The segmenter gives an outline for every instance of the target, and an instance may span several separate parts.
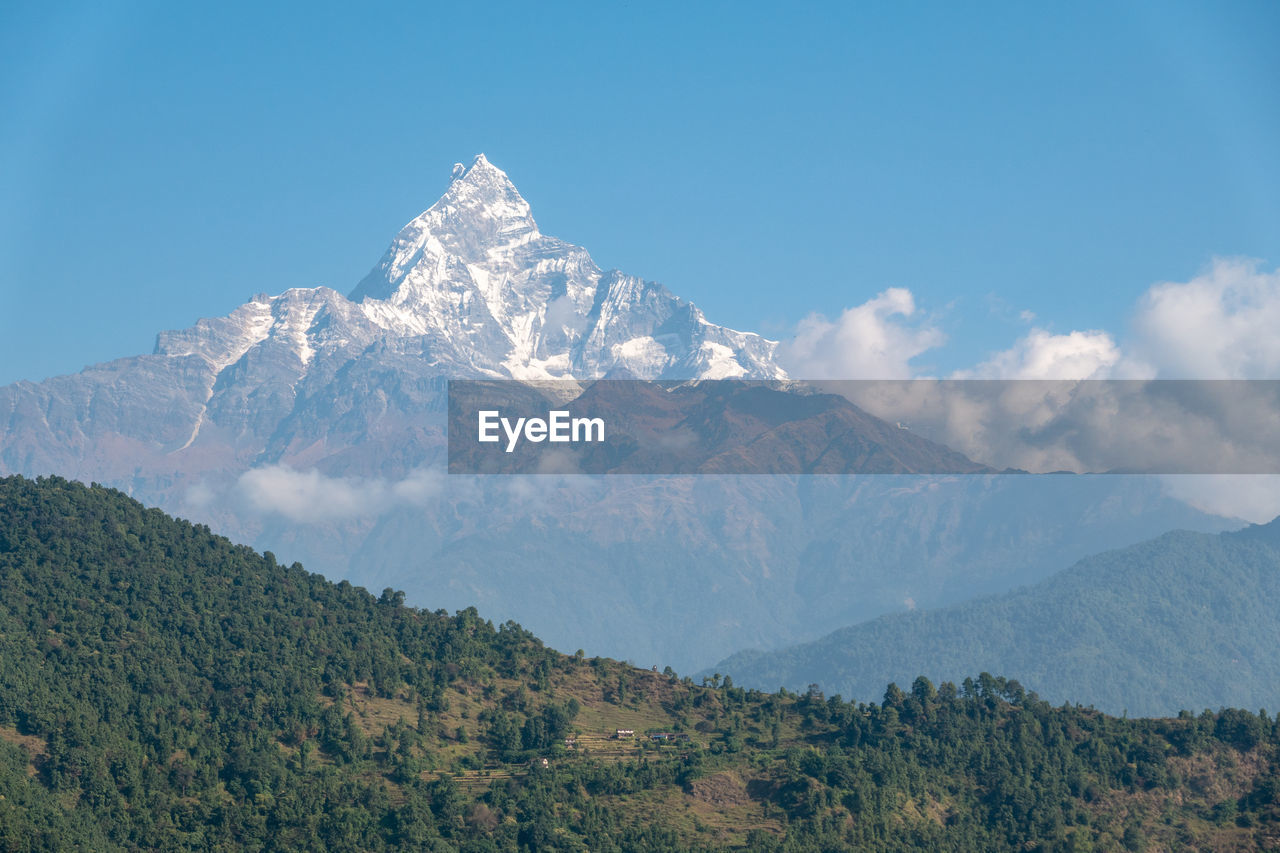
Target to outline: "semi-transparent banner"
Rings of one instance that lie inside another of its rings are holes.
[[[449,384],[448,456],[450,474],[975,474],[1020,473],[1280,474],[1280,380],[867,380],[809,381],[704,380],[693,382],[629,380],[571,381],[455,380]]]

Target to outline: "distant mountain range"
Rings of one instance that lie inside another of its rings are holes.
[[[1147,542],[1086,558],[1063,572],[1027,588],[942,609],[893,614],[834,632],[816,641],[772,652],[741,652],[713,667],[744,686],[799,689],[816,682],[829,692],[866,700],[878,697],[888,681],[904,684],[922,672],[933,679],[958,679],[973,671],[1018,672],[1021,683],[1053,702],[1085,701],[1109,712],[1152,716],[1230,706],[1280,708],[1280,521],[1215,535],[1176,531]]]
[[[1158,483],[1140,478],[917,477],[922,448],[911,433],[843,411],[846,454],[836,470],[891,471],[905,476],[479,478],[445,475],[446,382],[450,379],[785,379],[771,340],[712,324],[697,308],[653,282],[596,266],[585,249],[543,234],[508,176],[480,156],[452,180],[442,198],[403,228],[375,268],[347,297],[322,286],[257,297],[228,315],[159,335],[154,353],[93,366],[75,375],[0,387],[0,472],[59,475],[104,483],[228,535],[374,589],[395,585],[424,607],[482,607],[497,619],[516,618],[556,646],[693,670],[744,647],[790,644],[897,609],[943,605],[1035,581],[1100,548],[1130,544],[1179,526],[1216,532],[1232,525],[1166,497]],[[777,441],[741,447],[758,462],[788,450]]]

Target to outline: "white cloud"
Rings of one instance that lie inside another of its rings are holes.
[[[414,470],[405,478],[390,485],[390,492],[394,503],[399,504],[417,506],[425,505],[440,494],[443,489],[443,481],[446,475],[442,472],[434,469],[419,468]]]
[[[377,515],[399,506],[423,505],[441,491],[443,474],[427,469],[416,470],[402,480],[392,481],[377,478],[329,477],[316,470],[300,471],[281,465],[272,465],[247,471],[238,478],[236,490],[257,512],[281,514],[294,521],[310,523]]]
[[[1009,349],[997,353],[973,369],[956,371],[954,378],[1009,379],[1090,379],[1106,378],[1121,359],[1121,350],[1110,334],[1101,330],[1073,331],[1067,334],[1053,334],[1042,328],[1034,328]]]
[[[794,338],[779,345],[779,360],[792,376],[807,379],[907,378],[913,374],[909,362],[918,355],[943,343],[946,335],[927,323],[915,324],[906,321],[917,313],[913,294],[905,288],[890,288],[863,304],[846,310],[834,321],[820,314],[811,314],[798,324]]]
[[[1257,261],[1241,259],[1216,259],[1207,272],[1185,283],[1164,282],[1150,287],[1137,304],[1133,326],[1134,338],[1129,348],[1135,364],[1151,365],[1161,378],[1246,379],[1280,378],[1280,270],[1264,272]]]
[[[908,422],[934,439],[995,467],[1013,467],[1031,470],[1091,470],[1079,455],[1081,448],[1069,446],[1069,440],[1079,433],[1090,435],[1091,431],[1071,422],[1081,413],[1072,409],[1075,382],[1039,383],[1003,383],[996,385],[945,382],[860,385],[853,383],[843,393],[856,404],[886,420]],[[1094,330],[1057,334],[1035,327],[1008,349],[997,353],[975,367],[954,372],[952,379],[1047,380],[1105,379],[1122,359],[1121,349],[1109,332]],[[1099,412],[1084,406],[1086,415],[1096,418]],[[1094,432],[1101,426],[1089,424]]]
[[[1010,348],[996,353],[975,367],[953,373],[958,378],[1051,379],[1120,378],[1229,379],[1267,379],[1280,377],[1280,270],[1265,272],[1256,260],[1218,258],[1205,273],[1186,282],[1163,282],[1151,286],[1135,305],[1130,335],[1122,345],[1107,331],[1095,330],[1053,334],[1043,328],[1034,328]],[[1023,312],[1024,318],[1035,318],[1030,312]]]
[[[1280,516],[1280,475],[1169,475],[1161,479],[1167,494],[1205,512],[1232,518],[1239,518],[1255,523],[1266,523]]]
[[[215,498],[215,494],[212,488],[206,483],[202,481],[196,483],[188,488],[183,498],[186,505],[197,510],[201,510],[209,506]]]

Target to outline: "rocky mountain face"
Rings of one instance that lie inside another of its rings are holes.
[[[557,646],[691,669],[745,647],[797,642],[894,609],[942,604],[1036,580],[1099,548],[1128,544],[1177,526],[1219,531],[1228,524],[1166,498],[1152,481],[1124,478],[896,477],[736,477],[480,478],[445,475],[446,384],[450,378],[589,379],[605,377],[783,379],[772,341],[712,324],[694,307],[658,284],[596,266],[585,249],[541,234],[527,204],[504,174],[481,156],[456,175],[442,199],[403,228],[381,260],[348,297],[322,286],[257,297],[228,315],[158,336],[155,352],[91,367],[75,375],[0,387],[0,473],[55,474],[117,486],[136,497],[317,570],[379,590],[388,585],[406,590],[409,602],[433,608],[479,605],[490,618],[519,620]]]

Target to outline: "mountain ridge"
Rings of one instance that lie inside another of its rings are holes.
[[[880,683],[914,677],[917,672],[939,680],[970,670],[1017,671],[1022,682],[1051,701],[1083,701],[1112,713],[1174,714],[1174,701],[1201,708],[1234,704],[1275,708],[1280,701],[1280,671],[1273,652],[1280,643],[1280,601],[1280,518],[1276,521],[1212,535],[1177,529],[1148,541],[1090,556],[1031,586],[938,609],[892,614],[837,630],[814,641],[774,651],[741,651],[708,670],[731,674],[738,683],[769,689],[820,682],[828,691],[863,697]]]

